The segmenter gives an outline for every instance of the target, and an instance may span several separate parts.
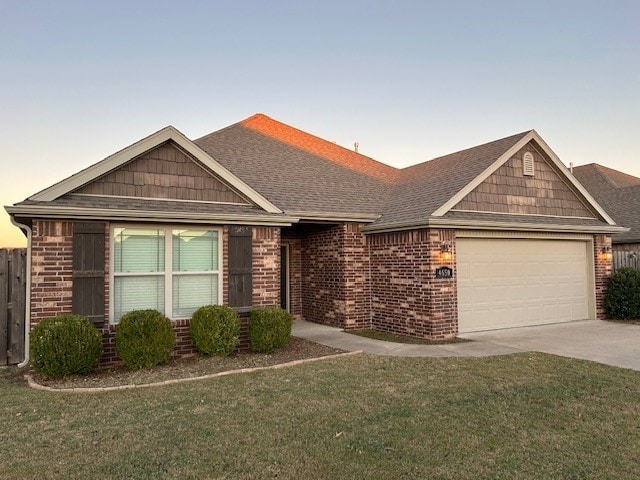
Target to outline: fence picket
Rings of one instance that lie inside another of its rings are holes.
[[[640,252],[632,251],[613,251],[613,268],[614,272],[619,269],[625,267],[633,268],[637,269],[640,268]]]
[[[25,349],[25,338],[24,334],[26,299],[26,249],[0,249],[0,366],[20,363],[24,359]]]

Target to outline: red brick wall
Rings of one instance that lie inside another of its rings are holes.
[[[281,241],[283,245],[288,245],[289,249],[289,311],[296,320],[302,318],[302,287],[303,283],[302,278],[302,241],[300,235],[290,230],[281,232]]]
[[[595,278],[595,289],[596,317],[601,320],[605,318],[603,307],[603,300],[607,290],[609,279],[612,273],[613,267],[612,259],[602,254],[603,247],[611,248],[611,236],[607,235],[594,235],[594,256]]]
[[[457,291],[455,277],[454,251],[452,261],[442,261],[440,257],[440,246],[443,241],[449,241],[454,249],[454,235],[452,231],[430,229],[370,235],[369,240],[372,271],[372,322],[374,329],[424,338],[439,339],[453,337],[457,332]],[[441,266],[448,266],[454,269],[454,279],[435,279],[435,269]]]
[[[35,326],[41,319],[63,314],[72,314],[73,222],[33,220],[32,249],[31,327]],[[255,227],[253,234],[253,296],[255,305],[279,305],[279,284],[280,228]],[[115,347],[115,326],[109,324],[109,301],[110,283],[109,275],[110,223],[105,225],[105,323],[102,330],[104,351],[100,367],[112,366],[120,363]],[[176,320],[172,322],[176,337],[176,347],[172,356],[179,357],[192,355],[197,352],[189,336],[189,320]],[[228,227],[224,226],[222,235],[223,245],[222,274],[223,292],[223,304],[228,303]],[[247,325],[247,315],[242,314],[239,350],[246,350],[248,346]]]
[[[31,325],[34,326],[42,319],[72,312],[72,275],[73,261],[72,257],[73,235],[73,226],[72,222],[39,220],[34,220],[32,228],[31,267]]]
[[[370,310],[369,300],[370,294],[368,281],[369,269],[369,261],[365,238],[358,224],[342,224],[334,226],[320,226],[308,229],[302,238],[302,313],[305,320],[332,325],[344,328],[361,328],[370,326],[369,314]]]
[[[252,278],[253,286],[253,306],[280,306],[280,228],[270,227],[254,227],[253,232],[253,274]]]

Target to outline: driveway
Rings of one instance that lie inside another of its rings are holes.
[[[374,355],[406,356],[417,357],[421,356],[450,357],[456,356],[477,357],[506,354],[529,351],[538,351],[568,357],[583,359],[640,371],[640,325],[631,325],[601,321],[581,321],[568,323],[461,334],[460,337],[472,340],[472,342],[440,345],[414,345],[380,341],[349,334],[338,328],[298,320],[293,323],[293,335],[326,345],[350,351],[360,350]]]
[[[537,351],[575,358],[589,360],[605,364],[638,370],[640,370],[640,325],[634,325],[594,320],[549,325],[462,334],[461,337],[487,344],[509,347],[522,351]]]

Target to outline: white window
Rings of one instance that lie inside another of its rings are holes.
[[[222,286],[220,274],[220,264],[222,248],[220,231],[215,229],[180,228],[164,227],[159,228],[139,227],[114,227],[112,239],[112,270],[111,321],[116,324],[124,314],[135,309],[156,309],[171,318],[189,318],[195,310],[201,306],[220,303]]]

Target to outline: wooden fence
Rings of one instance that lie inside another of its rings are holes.
[[[18,364],[24,360],[25,350],[25,337],[24,333],[25,325],[26,287],[26,249],[0,249],[0,366]]]
[[[640,252],[630,251],[613,251],[613,268],[614,272],[620,268],[624,267],[628,267],[638,269],[640,268]]]

